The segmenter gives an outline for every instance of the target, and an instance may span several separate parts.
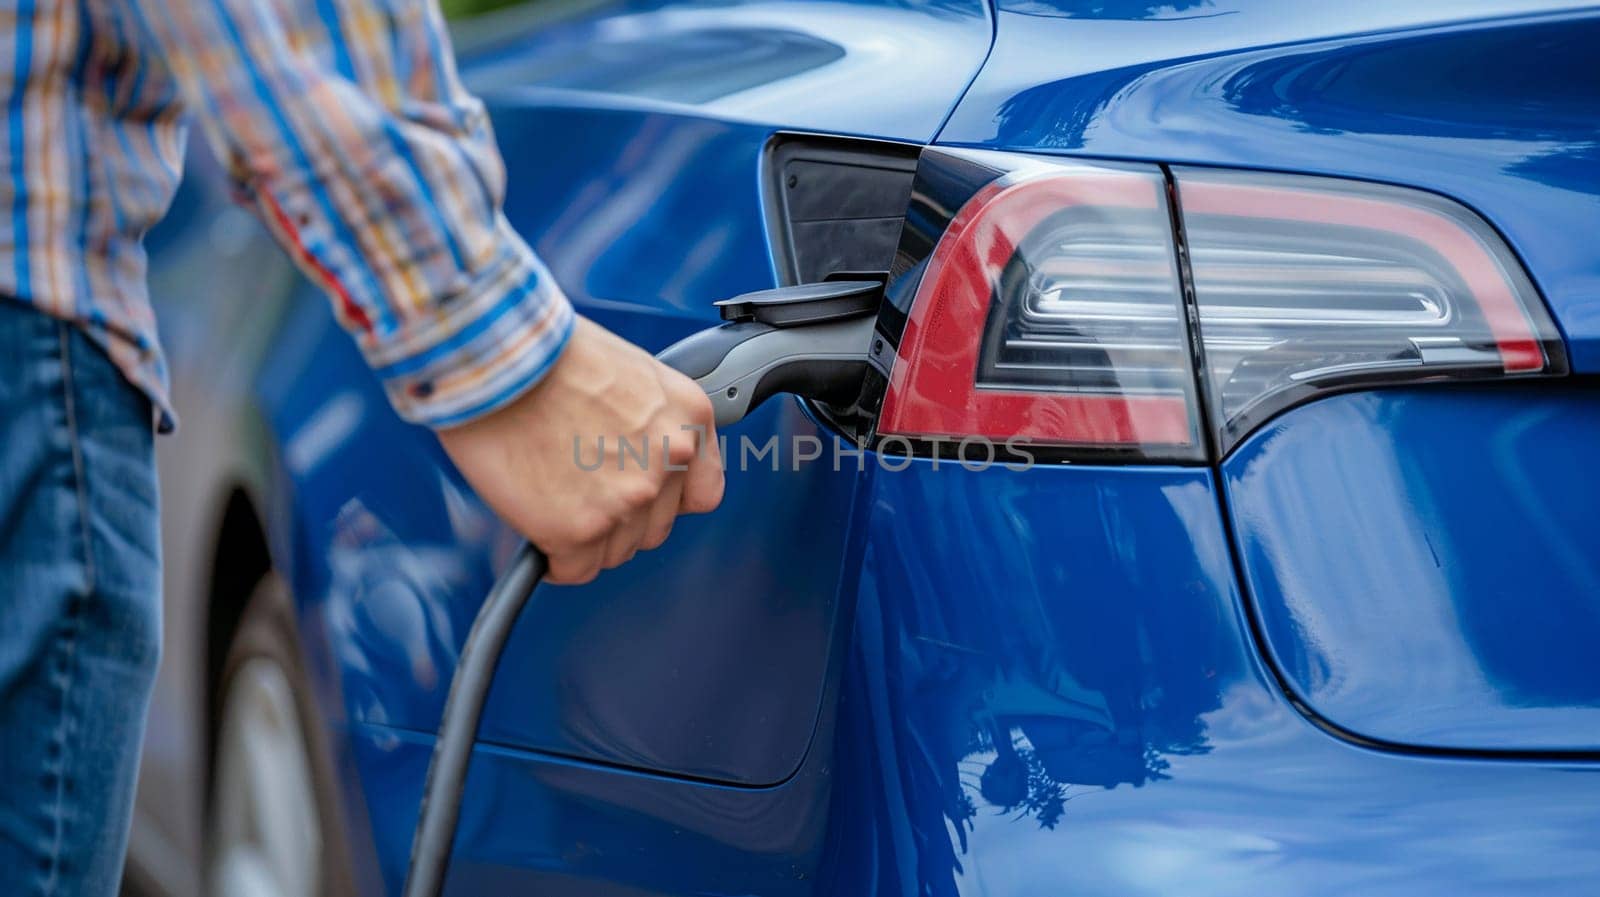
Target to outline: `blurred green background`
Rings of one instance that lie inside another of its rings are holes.
[[[519,5],[529,0],[442,0],[442,9],[449,18],[460,18],[472,16],[510,6]]]

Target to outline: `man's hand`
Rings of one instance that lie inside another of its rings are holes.
[[[542,381],[513,403],[486,416],[438,434],[444,448],[473,488],[502,518],[548,555],[550,583],[587,583],[601,571],[625,563],[640,549],[652,549],[666,541],[678,513],[708,513],[721,502],[724,485],[710,402],[694,382],[596,324],[579,317],[567,347]],[[647,464],[619,454],[619,436],[635,448],[649,444]]]

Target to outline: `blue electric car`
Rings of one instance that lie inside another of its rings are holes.
[[[749,290],[843,278],[884,280],[870,376],[854,401],[824,404],[781,397],[731,429],[727,500],[714,515],[682,521],[667,545],[585,587],[542,589],[512,635],[478,734],[447,891],[458,894],[903,896],[1600,894],[1600,8],[1554,0],[748,0],[630,0],[521,10],[475,22],[463,39],[463,76],[487,100],[511,175],[507,212],[585,315],[653,350],[716,321],[713,301]],[[316,290],[296,276],[199,153],[168,223],[153,236],[154,280],[184,431],[162,443],[168,596],[165,662],[147,742],[129,883],[148,893],[251,895],[397,894],[434,734],[466,627],[517,541],[464,485],[427,431],[400,422]]]

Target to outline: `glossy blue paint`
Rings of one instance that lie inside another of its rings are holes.
[[[1211,474],[1196,470],[1077,467],[977,474],[918,466],[913,472],[878,476],[835,742],[830,826],[816,894],[1030,897],[1041,894],[1588,894],[1600,870],[1592,835],[1600,821],[1600,769],[1576,764],[1490,762],[1405,756],[1354,746],[1315,728],[1293,709],[1259,661],[1233,575]]]
[[[495,108],[495,128],[509,159],[523,159],[507,191],[506,214],[531,241],[563,287],[584,312],[604,316],[604,322],[651,349],[660,349],[715,318],[714,299],[775,285],[758,185],[761,155],[772,128],[653,111],[576,108],[554,102],[548,105],[521,104]],[[547,138],[551,133],[573,135],[553,144]]]
[[[784,128],[924,142],[930,140],[987,54],[992,27],[986,0],[848,0],[798,3],[767,0],[731,4],[717,0],[623,0],[573,20],[475,54],[463,70],[469,83],[495,105],[539,105],[560,98],[580,107],[656,108],[720,120],[774,125]],[[650,150],[672,152],[671,144],[651,144]]]
[[[1246,579],[1273,659],[1307,707],[1335,725],[1370,739],[1448,749],[1600,750],[1600,555],[1594,551],[1593,515],[1600,498],[1593,448],[1600,443],[1600,390],[1543,384],[1537,387],[1397,390],[1336,396],[1289,412],[1247,441],[1223,466]]]
[[[452,871],[450,893],[877,895],[1193,893],[1369,894],[1584,894],[1600,869],[1590,834],[1600,822],[1600,770],[1582,764],[1512,763],[1404,756],[1351,745],[1315,728],[1293,709],[1255,654],[1209,472],[1194,469],[1064,467],[1016,473],[918,461],[902,472],[877,472],[864,487],[859,581],[846,598],[855,622],[848,654],[838,664],[837,718],[825,711],[817,744],[793,780],[764,790],[703,786],[492,747],[477,750]],[[398,881],[429,745],[426,737],[363,725],[354,736],[391,888]]]
[[[776,434],[780,455],[770,455],[729,476],[723,506],[713,515],[678,522],[671,545],[649,553],[583,589],[551,589],[540,598],[540,611],[523,615],[499,669],[480,732],[483,741],[586,756],[628,766],[750,785],[776,784],[794,774],[812,741],[836,619],[855,475],[852,467],[815,463],[793,470],[794,440],[818,434],[817,427],[788,402],[770,406],[728,433],[730,466],[738,468],[745,435],[757,446]]]
[[[798,896],[812,894],[829,803],[826,769],[809,769],[781,788],[737,789],[592,766],[526,752],[480,745],[475,751],[445,893],[459,897],[493,894],[579,894],[612,895],[673,894]],[[362,725],[352,735],[353,754],[362,771],[388,894],[399,894],[432,740],[412,733]]]
[[[1270,169],[1371,179],[1437,191],[1472,206],[1501,231],[1526,264],[1566,335],[1575,370],[1600,372],[1600,276],[1591,239],[1600,207],[1600,133],[1594,122],[1600,98],[1592,48],[1600,41],[1600,14],[1587,3],[1509,0],[1407,3],[1367,0],[1335,4],[1265,0],[1187,0],[1162,4],[1128,0],[1000,0],[994,52],[938,139],[946,143],[1102,157]]]
[[[818,649],[823,661],[812,684],[819,690],[808,707],[782,707],[780,684],[766,705],[751,706],[751,691],[732,669],[720,683],[685,683],[674,665],[696,662],[684,655],[655,664],[639,660],[663,640],[640,630],[621,657],[604,645],[595,652],[634,673],[652,674],[671,685],[660,706],[605,716],[619,708],[570,703],[565,709],[580,721],[618,726],[623,733],[683,732],[669,717],[676,711],[717,710],[695,690],[710,689],[710,699],[730,702],[719,712],[781,728],[785,711],[805,717],[809,747],[782,781],[765,787],[720,784],[564,758],[547,753],[480,742],[474,753],[446,893],[461,895],[514,893],[796,895],[812,894],[827,827],[831,793],[834,717],[850,626],[838,625],[821,634],[823,643],[810,645],[797,625],[795,644]],[[430,734],[359,721],[346,734],[371,826],[374,853],[387,894],[400,892],[433,739]],[[850,550],[842,565],[852,575],[835,584],[838,612],[847,619],[854,598],[871,493],[862,488],[851,497],[848,511],[838,521]],[[507,652],[491,703],[508,715],[553,683],[522,678],[528,662]],[[518,629],[571,618],[572,589],[543,588],[534,598]],[[691,645],[703,657],[742,657],[755,628],[697,634]],[[725,748],[715,740],[717,720],[697,719],[701,760]],[[731,592],[714,596],[723,603],[762,606],[764,596]],[[752,671],[757,686],[769,687],[758,661]],[[566,685],[575,679],[557,668],[555,684]],[[507,682],[520,683],[522,695],[508,694]],[[605,626],[593,624],[589,631],[608,639]],[[794,587],[781,586],[775,592],[793,595]],[[773,647],[793,660],[790,647]],[[762,568],[759,557],[744,566]]]

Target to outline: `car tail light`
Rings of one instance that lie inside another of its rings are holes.
[[[1174,171],[1203,348],[1212,418],[1218,426],[1224,451],[1277,411],[1331,388],[1442,378],[1523,376],[1564,372],[1560,339],[1533,286],[1501,239],[1476,215],[1452,201],[1416,190],[1331,179],[1190,169]]]
[[[1164,180],[1158,169],[1028,162],[983,186],[957,212],[929,257],[907,318],[878,423],[879,434],[927,438],[1026,439],[1031,445],[1203,458],[1189,343]]]
[[[879,326],[892,352],[876,433],[922,440],[1019,440],[1072,457],[1199,462],[1228,450],[1268,417],[1322,392],[1417,380],[1564,374],[1561,340],[1528,277],[1495,231],[1457,203],[1421,191],[1334,179],[1182,168],[1169,175],[1155,166],[1092,164],[982,151],[925,150],[895,272],[922,267],[909,302],[894,282]],[[1178,196],[1178,216],[1168,206],[1169,191]]]

